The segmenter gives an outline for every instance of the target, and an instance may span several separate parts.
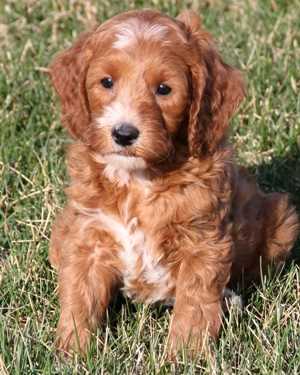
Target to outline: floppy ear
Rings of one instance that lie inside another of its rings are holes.
[[[188,40],[194,52],[194,56],[190,67],[192,79],[192,90],[193,92],[189,115],[188,139],[190,152],[195,157],[214,153],[218,146],[225,140],[230,119],[238,107],[245,95],[245,89],[243,79],[239,71],[223,62],[213,42],[211,35],[202,29],[200,18],[193,11],[185,11],[178,16],[178,20],[182,22],[187,35]]]
[[[82,34],[72,47],[61,53],[57,56],[49,67],[51,80],[54,87],[61,100],[62,120],[63,125],[67,128],[73,137],[79,139],[84,139],[85,135],[90,119],[88,104],[85,87],[85,80],[88,63],[92,54],[90,50],[86,48],[88,43],[87,43],[91,33]]]

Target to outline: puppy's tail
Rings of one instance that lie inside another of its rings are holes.
[[[265,202],[266,218],[267,222],[266,229],[266,245],[262,255],[266,262],[267,263],[274,263],[280,266],[289,255],[298,235],[300,228],[299,222],[295,207],[289,202],[288,194],[273,193],[268,195]]]

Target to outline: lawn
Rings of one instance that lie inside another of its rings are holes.
[[[75,37],[81,32],[121,11],[134,8],[154,7],[172,15],[191,4],[202,14],[203,23],[215,36],[226,61],[239,67],[246,77],[248,95],[239,113],[232,122],[232,140],[235,145],[237,159],[250,168],[265,191],[288,191],[300,210],[300,0],[231,0],[183,1],[169,0],[138,1],[30,0],[0,0],[0,265],[1,269],[0,278],[0,374],[179,374],[300,374],[300,275],[299,271],[300,247],[299,241],[293,252],[293,259],[281,274],[262,279],[262,284],[241,292],[245,303],[243,311],[232,310],[225,317],[221,336],[215,347],[215,362],[207,362],[201,359],[191,362],[183,357],[176,366],[165,361],[165,347],[171,310],[161,307],[147,307],[120,297],[114,301],[107,315],[107,322],[93,338],[92,347],[85,359],[75,355],[67,361],[58,357],[53,345],[59,310],[56,289],[56,273],[51,268],[47,259],[51,222],[64,203],[63,189],[67,181],[64,159],[65,146],[69,141],[60,124],[59,107],[46,73],[46,69],[54,54],[71,44]]]

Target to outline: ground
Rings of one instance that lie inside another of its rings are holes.
[[[51,223],[64,202],[63,188],[67,181],[63,155],[68,139],[60,124],[58,106],[46,73],[46,69],[54,54],[71,44],[79,33],[123,10],[143,7],[159,9],[173,15],[191,5],[201,13],[204,25],[213,33],[227,62],[240,67],[247,80],[247,98],[232,124],[232,138],[239,161],[250,168],[266,191],[288,191],[300,211],[300,5],[299,0],[232,0],[182,1],[168,0],[138,1],[31,0],[0,0],[0,200],[0,305],[0,374],[157,374],[300,374],[300,308],[299,243],[294,247],[293,258],[281,274],[263,278],[261,285],[241,291],[245,306],[242,312],[233,310],[225,316],[221,337],[215,346],[215,360],[209,362],[199,359],[192,362],[182,357],[176,366],[165,361],[165,350],[170,310],[160,307],[146,307],[118,297],[107,314],[107,322],[94,336],[91,349],[86,359],[75,356],[67,360],[58,357],[53,344],[59,311],[56,290],[56,273],[51,268],[47,259]]]

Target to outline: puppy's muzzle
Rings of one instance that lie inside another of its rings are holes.
[[[139,130],[135,127],[133,125],[126,123],[124,123],[112,129],[112,137],[115,142],[119,145],[124,147],[132,145],[137,139],[139,135]]]

